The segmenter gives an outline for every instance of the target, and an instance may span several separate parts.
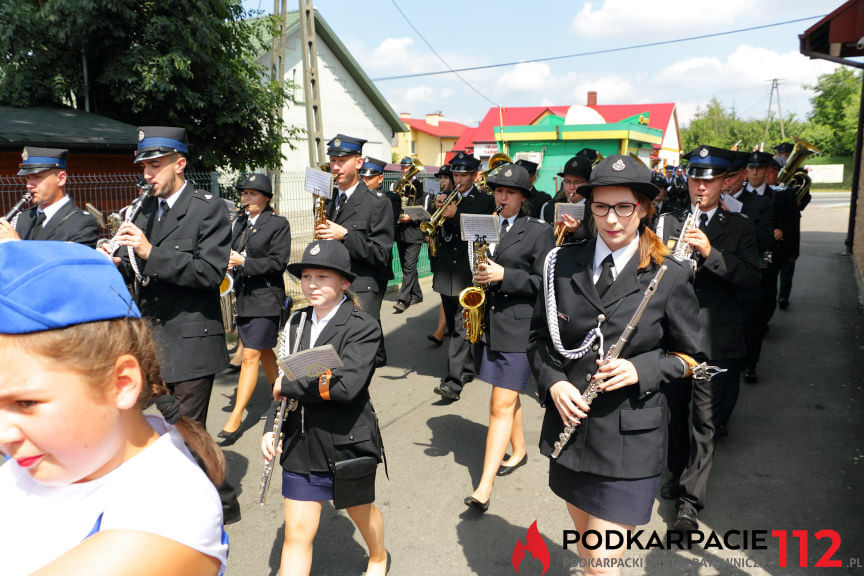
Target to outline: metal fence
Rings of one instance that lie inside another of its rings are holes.
[[[135,185],[141,178],[141,172],[79,174],[69,173],[65,191],[82,208],[90,206],[105,217],[129,204],[137,195]],[[304,189],[304,172],[284,172],[279,175],[273,202],[276,211],[290,221],[292,238],[291,261],[300,260],[304,249],[312,239],[314,228],[311,197]],[[212,172],[187,172],[186,177],[198,189],[207,190],[223,198],[237,201],[235,175]],[[25,192],[25,178],[17,176],[0,176],[0,215],[6,214]],[[395,277],[389,285],[401,284],[401,267],[396,246],[394,242],[392,267]],[[431,272],[425,245],[418,260],[418,271],[421,277],[428,276]],[[288,291],[293,296],[299,295],[299,286],[294,278],[286,274]],[[383,188],[387,189],[399,179],[399,173],[386,173]],[[103,227],[102,234],[107,237],[111,233]]]

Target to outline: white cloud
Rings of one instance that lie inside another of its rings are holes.
[[[533,62],[531,63],[521,63],[502,75],[497,82],[498,87],[504,90],[520,92],[529,92],[541,90],[548,87],[551,72],[548,64],[540,62]]]
[[[695,2],[691,0],[664,0],[657,2],[647,2],[643,0],[604,0],[601,6],[587,1],[572,20],[571,31],[581,36],[600,37],[611,35],[620,38],[633,35],[641,37],[652,36],[664,36],[674,31],[676,37],[691,34],[696,30],[712,29],[735,22],[741,15],[752,14],[753,2],[749,0],[727,0],[723,2]]]
[[[570,92],[571,104],[586,104],[588,91],[594,91],[598,93],[598,104],[618,104],[633,103],[637,101],[631,80],[615,76],[610,76],[591,79],[585,79],[576,84]]]

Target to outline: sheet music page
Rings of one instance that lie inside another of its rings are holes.
[[[314,195],[329,199],[332,194],[332,179],[331,174],[311,167],[307,167],[305,173],[304,190]]]
[[[488,243],[498,242],[498,237],[500,224],[498,215],[465,214],[461,214],[462,241],[473,242],[479,238],[485,237],[485,242]]]
[[[554,222],[560,222],[562,214],[567,214],[580,221],[584,219],[585,205],[584,201],[579,203],[557,203],[555,206],[555,215]]]
[[[316,347],[278,358],[278,363],[288,379],[295,380],[304,377],[318,377],[327,370],[342,367],[342,362],[331,343],[323,346]]]

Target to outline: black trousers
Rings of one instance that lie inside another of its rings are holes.
[[[471,345],[465,339],[466,332],[462,315],[462,309],[456,296],[446,296],[442,294],[441,298],[446,321],[446,330],[449,337],[448,348],[448,370],[443,382],[448,384],[453,389],[461,392],[465,381],[474,377],[475,371]]]
[[[722,414],[725,390],[738,384],[740,377],[740,361],[714,361],[719,368],[726,368],[727,372],[717,375],[709,382],[694,380],[689,390],[690,398],[683,411],[677,406],[670,423],[670,431],[677,430],[679,435],[682,424],[677,418],[689,419],[689,441],[686,465],[681,472],[680,481],[685,493],[681,498],[682,502],[698,511],[705,507],[708,483],[713,462],[714,448],[714,435],[719,419]],[[684,455],[678,453],[670,460],[670,470],[673,462],[679,467]],[[677,437],[677,449],[681,448],[680,437]],[[673,444],[670,437],[670,450]]]
[[[202,426],[206,428],[206,423],[210,398],[214,379],[214,375],[210,375],[201,378],[167,384],[170,391],[180,402],[182,414],[199,422]]]
[[[402,273],[402,281],[400,290],[397,296],[397,301],[402,302],[407,305],[418,303],[423,300],[423,294],[419,282],[418,271],[417,266],[422,243],[416,242],[398,242],[397,245],[400,261]]]
[[[789,259],[779,265],[779,282],[778,301],[783,302],[789,302],[795,268],[795,260]]]
[[[764,326],[767,326],[776,310],[777,302],[777,287],[779,271],[779,266],[776,262],[761,271],[761,303]]]
[[[380,320],[380,311],[386,289],[387,281],[379,282],[377,291],[371,290],[354,293],[362,309],[366,312],[374,317],[379,324],[379,328],[381,327]],[[383,336],[380,345],[376,355],[376,366],[381,366],[385,364],[387,356]]]

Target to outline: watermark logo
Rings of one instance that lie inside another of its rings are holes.
[[[537,521],[535,520],[527,531],[525,543],[518,539],[514,547],[512,557],[512,563],[514,570],[518,573],[526,552],[530,552],[534,559],[541,562],[543,569],[541,575],[546,573],[550,565],[550,555],[549,550],[537,527]]]

